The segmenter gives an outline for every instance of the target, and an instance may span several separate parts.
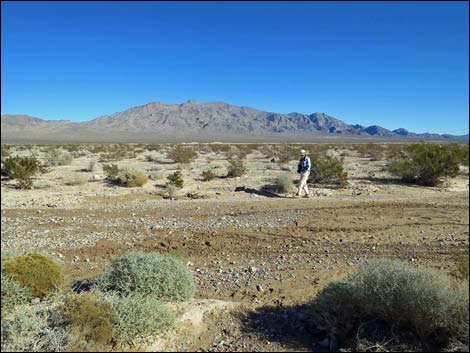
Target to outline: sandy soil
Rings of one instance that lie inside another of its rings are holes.
[[[247,159],[248,175],[238,178],[225,178],[227,163],[223,156],[212,153],[202,155],[189,166],[182,169],[185,183],[176,200],[166,200],[159,195],[168,175],[179,167],[160,156],[160,163],[145,161],[144,154],[116,163],[147,170],[158,169],[160,176],[143,187],[128,189],[111,185],[102,180],[103,174],[99,166],[95,172],[81,172],[95,156],[76,157],[71,165],[52,168],[52,172],[40,176],[37,182],[44,189],[16,190],[12,181],[2,181],[2,237],[2,250],[12,252],[38,248],[48,251],[63,262],[71,282],[84,280],[99,274],[112,258],[130,249],[182,254],[198,283],[197,300],[215,299],[234,304],[234,310],[210,312],[204,318],[204,329],[182,329],[165,342],[166,349],[212,351],[308,351],[321,349],[314,335],[308,333],[303,316],[303,306],[329,282],[343,277],[362,261],[374,258],[392,258],[407,261],[416,266],[429,266],[445,271],[454,270],[449,253],[456,247],[468,255],[469,227],[469,201],[468,174],[448,180],[444,186],[431,188],[400,184],[384,171],[385,161],[372,161],[349,151],[344,159],[350,182],[345,189],[330,189],[313,186],[314,195],[307,199],[293,198],[293,194],[276,194],[263,192],[261,187],[280,175],[288,172],[296,180],[295,161],[289,163],[290,172],[260,153],[250,154]],[[63,181],[78,174],[97,179],[81,185],[67,186]],[[209,182],[200,181],[201,171],[210,168],[221,177]],[[197,194],[201,199],[187,197],[188,193]]]

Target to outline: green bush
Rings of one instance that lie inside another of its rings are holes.
[[[48,294],[62,288],[65,282],[63,271],[62,267],[51,258],[38,253],[33,253],[6,259],[3,264],[5,274],[9,276],[30,291],[33,296],[43,298]]]
[[[193,276],[182,262],[171,256],[165,256],[155,253],[147,253],[131,251],[113,260],[103,276],[97,283],[97,287],[107,291],[115,291],[123,295],[138,293],[145,295],[152,295],[163,300],[185,300],[191,298],[195,292],[195,286]]]
[[[326,155],[324,156],[318,156],[317,155],[310,157],[312,165],[311,168],[311,172],[308,181],[309,183],[320,184],[325,184],[336,185],[340,187],[344,187],[347,183],[347,174],[344,170],[343,164],[344,160],[343,158],[339,158]]]
[[[184,183],[184,180],[183,180],[181,171],[176,171],[173,173],[166,177],[168,179],[170,184],[175,186],[179,188],[182,188]]]
[[[468,329],[469,311],[468,282],[461,285],[454,284],[444,275],[431,270],[416,269],[402,263],[385,260],[375,260],[361,266],[359,270],[342,281],[332,283],[316,296],[311,307],[311,315],[317,325],[347,341],[354,340],[362,323],[366,322],[381,321],[386,323],[399,332],[410,330],[421,340],[428,340],[438,337],[446,340],[457,339],[468,344]]]
[[[395,159],[389,166],[389,171],[394,175],[400,177],[403,181],[420,185],[429,186],[435,186],[439,184],[442,177],[453,177],[457,175],[459,171],[459,158],[450,149],[445,146],[436,144],[429,144],[421,143],[409,145],[402,156]]]
[[[4,274],[3,270],[2,268],[1,275],[1,308],[2,316],[7,313],[13,310],[16,306],[27,303],[32,297],[30,291],[8,276]]]
[[[73,345],[77,346],[80,340],[90,347],[102,347],[110,341],[113,335],[113,327],[112,322],[113,318],[112,303],[101,295],[101,293],[94,291],[81,294],[72,294],[66,297],[61,308],[61,314],[69,328],[70,332],[74,335],[75,339]]]
[[[46,154],[45,158],[47,167],[48,166],[58,166],[69,165],[73,162],[73,157],[71,153],[59,149],[53,148],[54,149],[49,149],[49,150]]]
[[[117,344],[124,345],[148,344],[154,341],[156,336],[172,326],[175,320],[175,314],[163,304],[154,296],[145,294],[134,294],[122,297],[118,296],[114,296],[113,301],[113,321],[114,339]]]
[[[119,171],[118,165],[116,164],[103,164],[102,169],[103,167],[103,172],[104,172],[108,180],[114,180],[117,178]]]
[[[36,306],[22,308],[16,312],[13,318],[2,320],[1,325],[1,352],[61,352],[67,346],[70,336],[64,327],[51,323],[54,315],[51,310],[41,305],[34,305]]]
[[[238,159],[230,159],[229,161],[228,159],[229,165],[228,170],[227,177],[237,177],[241,176],[246,173],[246,168],[242,160]]]
[[[205,181],[210,181],[217,177],[217,175],[210,170],[206,170],[201,173],[202,180]]]
[[[447,148],[454,157],[461,164],[468,167],[469,165],[469,145],[467,144],[462,144],[452,143],[454,144],[447,145]]]
[[[12,157],[9,157],[2,161],[1,172],[2,176],[17,180],[19,188],[31,188],[33,183],[32,179],[35,174],[40,173],[45,173],[47,170],[37,158],[33,157],[25,157],[16,156]]]
[[[167,158],[172,160],[177,163],[182,163],[186,164],[191,162],[196,158],[198,157],[198,153],[192,148],[188,147],[184,147],[180,145],[178,145],[175,147],[167,153]]]
[[[124,168],[119,170],[117,177],[117,180],[121,186],[130,187],[140,187],[144,185],[148,182],[148,178],[147,174],[143,171],[134,169]]]

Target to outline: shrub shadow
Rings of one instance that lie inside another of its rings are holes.
[[[238,319],[242,322],[241,329],[248,334],[254,334],[261,340],[279,343],[286,347],[296,350],[311,350],[328,352],[327,348],[319,346],[318,342],[324,340],[327,336],[326,332],[318,330],[312,323],[307,312],[308,304],[288,306],[268,306],[258,307],[253,311],[238,314]]]

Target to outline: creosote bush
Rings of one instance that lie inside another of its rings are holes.
[[[62,267],[51,258],[38,253],[33,253],[6,259],[3,263],[5,275],[9,276],[30,291],[33,296],[42,298],[51,293],[63,287],[65,282],[64,275]]]
[[[311,310],[312,319],[318,326],[338,336],[344,341],[354,345],[361,324],[368,322],[383,322],[398,332],[410,330],[422,341],[439,340],[433,344],[446,345],[452,338],[468,344],[468,328],[469,312],[468,281],[459,284],[452,281],[443,274],[431,270],[414,268],[402,263],[386,260],[375,260],[361,266],[358,271],[349,276],[345,280],[331,283],[323,291],[318,294],[312,303]]]
[[[455,177],[459,171],[459,165],[460,159],[457,154],[447,147],[443,145],[421,143],[407,146],[404,152],[391,163],[388,170],[394,175],[400,177],[403,181],[420,185],[429,186],[434,186],[438,185],[443,177]]]
[[[230,159],[229,161],[228,159],[229,165],[228,170],[227,177],[237,177],[241,176],[246,173],[246,167],[242,160],[238,159]]]
[[[175,147],[167,153],[167,158],[172,160],[177,163],[182,163],[186,164],[191,162],[198,157],[198,154],[193,148],[189,147],[183,147],[182,145],[178,145]]]
[[[116,179],[121,186],[130,187],[140,187],[144,185],[148,182],[148,177],[146,172],[140,170],[127,168],[119,169]]]
[[[81,294],[71,294],[66,297],[61,308],[61,315],[69,326],[70,331],[76,338],[74,345],[77,345],[78,341],[82,341],[87,345],[98,347],[106,345],[111,339],[113,335],[112,314],[112,303],[104,297],[101,293],[92,291]]]
[[[347,185],[347,172],[344,171],[343,162],[343,158],[339,158],[326,155],[322,156],[312,155],[314,156],[310,156],[312,165],[311,167],[311,171],[308,182],[316,184],[325,184],[336,185],[340,187],[343,187]]]
[[[128,345],[147,344],[153,341],[157,335],[171,327],[175,321],[175,313],[171,310],[157,298],[150,294],[143,294],[135,293],[124,297],[116,295],[112,297],[113,304],[112,317],[114,334],[112,339],[119,345]]]
[[[147,253],[131,251],[113,260],[101,278],[96,284],[97,288],[106,291],[114,291],[122,295],[136,294],[152,295],[161,300],[186,300],[192,297],[195,292],[195,284],[192,275],[183,263],[172,256],[165,256],[155,253]]]
[[[167,176],[167,178],[170,184],[176,187],[181,188],[182,188],[184,184],[184,180],[183,180],[181,171],[175,171],[175,172]]]
[[[117,177],[119,172],[119,168],[117,164],[103,164],[102,168],[104,173],[105,173],[107,178],[110,180],[115,180]]]
[[[1,172],[2,176],[6,176],[8,178],[15,179],[18,183],[18,187],[23,188],[31,188],[33,184],[33,176],[39,173],[43,173],[47,172],[46,168],[42,164],[37,158],[33,157],[25,157],[16,156],[12,157],[9,157],[2,161],[1,164],[2,165]]]
[[[214,179],[217,175],[210,170],[206,170],[201,173],[202,180],[205,181],[210,181]]]

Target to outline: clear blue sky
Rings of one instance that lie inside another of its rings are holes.
[[[390,129],[404,127],[411,131],[468,134],[469,96],[469,6],[467,2],[180,2],[1,2],[1,92],[2,113],[26,114],[46,119],[86,120],[154,101],[177,103],[192,99],[204,102],[219,101],[282,113],[297,112],[305,113],[324,112],[350,123],[366,125],[377,124]]]

